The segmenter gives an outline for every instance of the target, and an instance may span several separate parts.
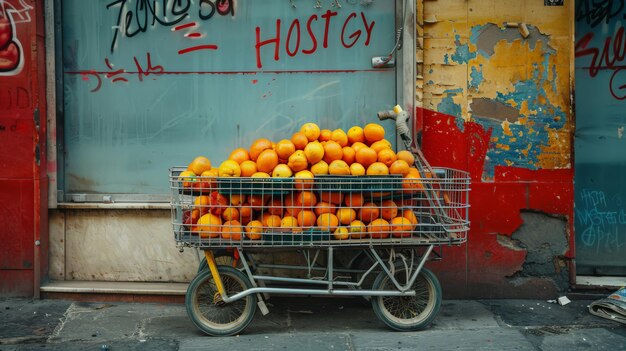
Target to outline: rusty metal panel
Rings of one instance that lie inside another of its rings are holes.
[[[34,257],[33,249],[34,245],[34,228],[33,205],[34,193],[33,180],[16,180],[0,179],[0,229],[0,243],[0,270],[7,269],[32,269]]]

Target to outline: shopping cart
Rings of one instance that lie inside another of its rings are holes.
[[[438,313],[441,302],[441,288],[436,276],[423,265],[432,257],[438,257],[441,245],[459,245],[467,241],[470,180],[466,172],[452,169],[429,167],[427,163],[420,166],[421,178],[404,178],[400,176],[317,176],[313,178],[240,178],[182,177],[183,166],[170,169],[171,211],[175,240],[180,248],[190,247],[203,250],[205,258],[187,291],[186,304],[189,317],[198,328],[209,335],[231,335],[239,333],[252,321],[257,305],[264,315],[268,312],[265,302],[271,294],[360,296],[369,298],[376,314],[384,323],[395,330],[406,331],[419,330],[429,325]],[[279,251],[298,251],[303,259],[301,264],[262,264],[255,257]],[[229,259],[217,265],[216,256]]]

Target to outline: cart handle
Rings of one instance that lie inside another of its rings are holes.
[[[405,144],[405,148],[410,151],[412,150],[412,144],[411,133],[410,129],[408,125],[408,121],[410,117],[409,113],[405,111],[397,104],[392,110],[381,111],[377,113],[379,120],[384,120],[391,119],[395,121],[396,126],[396,130]]]

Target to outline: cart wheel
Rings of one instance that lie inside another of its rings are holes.
[[[372,297],[372,305],[375,313],[379,319],[392,329],[400,331],[414,331],[423,329],[429,325],[434,319],[439,311],[441,303],[441,288],[437,279],[433,273],[426,268],[422,268],[416,280],[411,288],[415,290],[416,296],[382,296]],[[373,285],[373,290],[398,290],[384,270],[378,276]],[[407,282],[405,271],[406,268],[402,265],[396,265],[395,276],[396,280],[402,285]]]
[[[252,320],[255,312],[257,300],[255,293],[234,302],[224,303],[219,297],[216,285],[210,271],[206,270],[198,274],[191,282],[187,290],[186,299],[186,309],[191,320],[201,331],[212,336],[227,336],[236,334],[242,331]],[[242,291],[253,288],[250,282],[243,273],[234,268],[226,266],[217,266],[226,292],[230,296]]]

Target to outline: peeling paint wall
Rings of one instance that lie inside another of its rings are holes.
[[[566,249],[557,255],[568,260],[573,256],[572,230],[573,192],[571,146],[573,123],[571,112],[572,4],[561,6],[544,6],[542,1],[518,0],[458,0],[432,1],[424,0],[423,77],[421,111],[424,121],[423,149],[433,165],[455,167],[469,171],[473,180],[470,216],[472,226],[467,247],[449,249],[450,254],[436,265],[445,285],[454,287],[452,296],[510,297],[537,296],[537,286],[553,287],[542,292],[552,294],[567,287],[561,278],[570,274],[567,266],[557,275],[541,275],[555,264],[552,257],[535,256],[535,246],[529,245],[527,250],[502,244],[516,241],[512,237],[535,219],[532,215],[520,215],[523,210],[533,210],[549,217],[557,214],[563,221]],[[549,221],[540,221],[533,225],[540,231],[550,227]]]

